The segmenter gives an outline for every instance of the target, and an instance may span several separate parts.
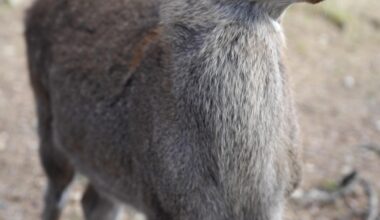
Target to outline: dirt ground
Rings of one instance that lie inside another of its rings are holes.
[[[362,147],[369,143],[380,144],[380,12],[380,1],[372,0],[331,0],[317,7],[303,5],[292,7],[284,18],[284,23],[288,45],[286,50],[288,71],[292,80],[298,109],[304,148],[304,175],[301,191],[318,186],[330,186],[339,181],[342,175],[352,170],[357,170],[360,176],[368,180],[380,195],[380,157]],[[26,66],[25,47],[22,36],[23,30],[23,12],[31,0],[6,1],[0,0],[0,220],[38,220],[42,206],[42,197],[45,181],[37,156],[36,122],[32,96],[29,84]],[[286,213],[286,220],[338,220],[361,219],[348,217],[349,210],[340,201],[327,206],[313,206],[303,207],[290,203]],[[75,185],[62,219],[82,220],[82,215],[79,205],[81,183]]]

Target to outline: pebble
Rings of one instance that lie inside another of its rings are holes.
[[[304,195],[305,194],[303,190],[302,189],[298,189],[294,191],[291,196],[293,199],[296,199],[300,200]]]
[[[9,135],[5,132],[1,132],[0,135],[0,151],[4,151],[7,147],[8,139],[9,139]]]
[[[343,79],[343,83],[346,88],[351,89],[355,86],[356,82],[355,78],[351,76],[345,76]]]

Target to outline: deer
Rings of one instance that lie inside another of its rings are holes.
[[[47,177],[47,186],[42,220],[58,220],[64,205],[64,194],[78,172],[89,180],[81,201],[85,218],[89,220],[109,220],[117,218],[121,204],[126,204],[143,213],[148,220],[281,220],[287,199],[300,182],[302,168],[297,119],[288,78],[283,62],[284,36],[280,20],[288,7],[297,2],[316,3],[320,0],[91,0],[36,0],[27,13],[25,21],[25,35],[31,84],[35,95],[40,143],[39,154],[42,166]]]

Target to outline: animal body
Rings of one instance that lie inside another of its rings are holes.
[[[48,178],[48,187],[45,198],[43,220],[58,220],[61,211],[63,194],[77,172],[84,174],[89,180],[82,202],[86,220],[116,219],[119,203],[129,204],[144,213],[148,220],[280,220],[286,196],[295,188],[300,179],[300,151],[297,141],[297,124],[287,78],[282,62],[283,36],[279,20],[284,10],[296,0],[110,0],[37,0],[29,11],[26,20],[26,35],[31,83],[35,94],[39,122],[40,154],[42,164]]]

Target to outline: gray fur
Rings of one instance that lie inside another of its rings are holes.
[[[49,190],[44,215],[45,220],[59,219],[59,202],[64,190],[71,181],[74,170],[87,176],[91,182],[82,201],[87,219],[114,218],[117,212],[116,200],[129,204],[146,214],[149,220],[280,220],[286,196],[296,187],[300,178],[299,148],[297,141],[297,125],[287,79],[281,60],[283,41],[282,31],[278,19],[292,0],[175,0],[111,0],[106,2],[102,0],[38,0],[28,13],[26,33],[31,80],[37,100],[41,145],[41,159],[49,180]]]

